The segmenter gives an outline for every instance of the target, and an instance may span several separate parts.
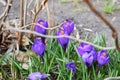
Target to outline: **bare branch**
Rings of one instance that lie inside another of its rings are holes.
[[[4,11],[0,16],[0,20],[7,14],[12,4],[11,5],[12,1],[13,0],[8,0],[6,7]]]
[[[20,0],[20,27],[24,26],[24,0]],[[18,42],[19,46],[23,45],[22,44],[22,35],[23,34],[19,33]]]
[[[9,29],[4,29],[4,31],[7,30],[11,30],[21,32],[33,34],[39,36],[49,38],[64,38],[62,37],[67,38],[80,42],[82,42],[92,45],[97,48],[107,50],[112,50],[110,49],[114,50],[116,48],[114,47],[105,47],[99,46],[89,42],[85,41],[84,40],[75,38],[75,37],[63,35],[62,36],[58,36],[46,35],[41,34],[34,31],[27,30],[23,30],[16,28],[7,28]]]
[[[31,25],[37,25],[42,28],[48,30],[53,30],[57,28],[60,28],[63,23],[60,24],[56,26],[51,28],[47,28],[37,23],[32,23],[30,24],[29,24],[25,26],[21,27],[21,29],[25,28]]]
[[[118,51],[119,50],[120,51],[118,38],[118,34],[114,27],[110,22],[110,21],[106,19],[108,18],[106,18],[98,11],[96,9],[92,4],[90,1],[91,0],[84,0],[92,11],[93,12],[107,25],[109,25],[107,26],[111,29],[112,33],[112,37],[114,38],[115,44],[115,45]]]

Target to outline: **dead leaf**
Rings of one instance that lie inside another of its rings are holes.
[[[28,70],[29,66],[28,68],[28,64],[24,63],[22,66],[23,69]]]

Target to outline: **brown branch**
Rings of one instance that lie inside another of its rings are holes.
[[[82,42],[92,45],[97,48],[107,50],[114,50],[115,48],[115,46],[111,47],[105,47],[99,46],[90,42],[85,41],[81,39],[76,38],[71,36],[64,35],[58,36],[49,35],[45,35],[40,33],[38,33],[34,31],[27,30],[23,30],[18,28],[14,28],[10,27],[11,28],[4,29],[4,31],[9,30],[17,31],[20,32],[33,34],[41,37],[50,38],[64,38],[62,37],[67,38],[74,40],[75,41]]]
[[[37,16],[42,9],[44,7],[48,0],[43,0],[43,1],[40,6],[37,12],[35,13],[32,23],[35,23],[36,21]],[[33,26],[35,25],[32,25],[30,30],[33,31],[34,30]],[[32,35],[31,36],[32,38]]]
[[[91,10],[93,12],[107,25],[109,25],[107,26],[111,29],[112,33],[112,37],[114,38],[116,49],[120,51],[118,38],[118,34],[116,30],[112,24],[111,24],[109,20],[106,19],[108,18],[106,18],[98,11],[96,9],[92,4],[90,1],[91,0],[84,0]]]
[[[20,27],[24,26],[24,0],[20,0]],[[22,44],[22,35],[23,34],[19,33],[18,42],[19,46],[23,45]]]

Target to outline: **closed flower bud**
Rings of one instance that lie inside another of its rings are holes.
[[[61,27],[66,31],[68,31],[66,32],[70,35],[72,32],[74,28],[74,22],[70,20],[66,19],[67,20],[63,21],[63,25]]]
[[[73,73],[76,73],[76,67],[74,63],[72,62],[70,62],[66,64],[66,68],[69,70],[72,70]]]
[[[36,39],[32,45],[32,50],[37,54],[42,57],[44,56],[45,46],[43,42],[39,39]]]
[[[109,60],[110,62],[110,56],[109,58],[108,54],[106,50],[101,50],[100,52],[99,50],[97,57],[98,65],[100,66],[108,64]]]
[[[67,47],[68,46],[69,38],[59,38],[57,39],[60,44],[65,51]],[[67,32],[64,32],[64,30],[59,30],[56,35],[59,36],[65,35],[68,36]]]

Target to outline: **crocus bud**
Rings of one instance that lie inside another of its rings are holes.
[[[85,63],[87,67],[90,67],[92,64],[94,60],[94,58],[93,54],[89,53],[84,53],[84,55],[82,57],[83,62]]]
[[[66,68],[69,70],[72,70],[73,73],[76,73],[76,64],[75,66],[74,62],[70,62],[66,64]]]
[[[35,25],[35,27],[34,27],[36,32],[43,34],[47,34],[47,30],[41,27],[42,26],[48,28],[48,24],[47,21],[43,20],[39,19],[41,20],[37,20],[39,21],[36,23],[40,25]]]
[[[66,19],[67,20],[63,21],[63,23],[61,27],[66,31],[67,31],[67,32],[69,36],[72,32],[74,28],[74,22],[70,20]]]
[[[66,50],[69,40],[69,38],[59,38],[57,39],[60,44],[64,50]],[[64,32],[64,30],[59,30],[56,35],[59,36],[65,35],[68,36],[67,32]]]
[[[80,43],[80,44],[77,49],[79,53],[81,56],[86,52],[91,52],[91,50],[94,50],[94,47],[91,45],[84,43]]]
[[[101,50],[100,52],[99,50],[97,57],[98,65],[100,66],[108,64],[109,60],[110,62],[110,56],[109,58],[108,54],[106,50]]]
[[[44,34],[47,34],[47,30],[41,27],[43,27],[48,28],[48,24],[47,21],[43,20],[39,19],[41,20],[37,20],[39,21],[36,23],[40,25],[35,25],[34,27],[36,32],[46,35]],[[45,38],[43,37],[41,37],[42,42],[45,44]]]
[[[45,45],[44,44],[40,39],[36,39],[32,45],[32,50],[43,59],[45,49]]]

